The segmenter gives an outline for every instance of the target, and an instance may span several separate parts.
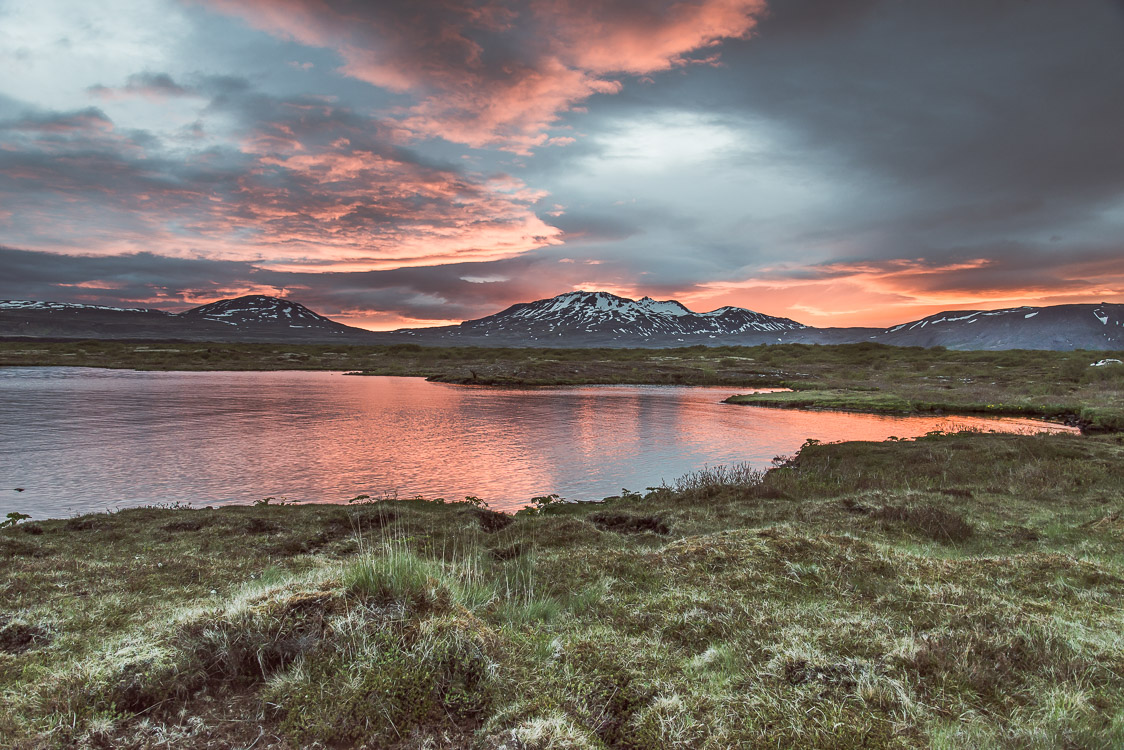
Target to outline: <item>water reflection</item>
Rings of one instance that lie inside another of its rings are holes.
[[[706,465],[747,461],[764,467],[778,454],[792,454],[808,437],[824,441],[917,436],[934,429],[1061,430],[1028,420],[880,416],[840,413],[787,411],[720,404],[732,389],[646,386],[606,386],[520,390],[448,386],[411,378],[351,377],[335,373],[148,373],[70,368],[0,369],[0,488],[26,487],[25,493],[0,492],[0,515],[15,509],[45,518],[150,503],[247,503],[270,495],[300,501],[340,502],[357,494],[459,498],[476,494],[501,509],[517,509],[533,496],[556,492],[570,499],[595,499],[627,489],[642,490]]]

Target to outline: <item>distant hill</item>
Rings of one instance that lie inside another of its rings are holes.
[[[289,300],[263,295],[252,295],[210,303],[178,314],[179,319],[196,323],[218,324],[236,328],[241,336],[281,336],[285,338],[296,336],[324,336],[335,338],[353,336],[369,336],[371,332],[342,324],[319,314],[300,304]]]
[[[350,343],[380,343],[394,338],[330,320],[293,301],[262,295],[250,295],[203,305],[177,314],[154,309],[109,307],[68,303],[25,301],[0,301],[0,336],[40,338],[144,339],[166,339],[200,341],[325,343],[341,340]]]
[[[942,346],[953,349],[994,350],[1004,349],[1093,350],[1124,350],[1124,304],[1098,304],[1076,304],[1040,307],[1024,307],[995,310],[973,310],[944,312],[884,330],[873,340],[892,345],[929,347]]]
[[[869,341],[902,346],[942,346],[952,349],[1068,349],[1124,350],[1124,304],[1076,305],[943,312],[888,328],[813,328],[790,319],[730,306],[698,314],[675,300],[631,299],[603,292],[576,291],[537,301],[516,304],[498,313],[452,326],[408,329],[379,333],[344,325],[291,300],[259,295],[222,300],[179,313],[150,309],[17,300],[0,301],[0,336],[27,338],[164,339],[199,341],[388,344],[405,342],[432,345],[589,347],[667,347],[697,345],[750,345],[780,343],[836,344]]]

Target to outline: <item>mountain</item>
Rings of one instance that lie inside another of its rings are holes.
[[[1124,304],[1076,305],[943,312],[889,328],[813,328],[792,320],[730,306],[698,314],[676,301],[634,300],[603,292],[574,291],[538,301],[516,304],[498,313],[456,325],[378,333],[341,324],[293,301],[259,294],[215,302],[178,313],[149,309],[16,300],[0,301],[0,337],[27,338],[151,339],[223,342],[267,342],[374,344],[412,343],[435,345],[591,347],[668,347],[698,345],[755,345],[765,343],[839,344],[870,341],[901,346],[942,346],[952,349],[1056,349],[1124,350]]]
[[[35,338],[167,338],[176,330],[176,318],[173,314],[158,310],[139,308],[125,308],[69,303],[16,300],[1,300],[0,305],[0,335]]]
[[[603,292],[576,291],[532,302],[516,304],[496,314],[441,329],[444,338],[479,343],[482,339],[518,341],[525,345],[600,346],[669,346],[687,343],[713,343],[715,339],[734,337],[775,341],[779,332],[802,330],[807,327],[790,319],[773,317],[741,308],[725,307],[706,313],[694,313],[675,300],[657,301],[647,297],[634,300]]]
[[[1023,307],[994,310],[968,310],[943,312],[886,329],[874,337],[877,342],[902,346],[944,346],[951,349],[1030,349],[1071,350],[1075,349],[1108,350],[1124,349],[1124,305],[1103,303],[1098,305],[1076,304],[1040,307]]]
[[[311,333],[345,337],[350,334],[365,334],[370,332],[345,325],[318,314],[303,305],[290,300],[264,295],[250,295],[232,299],[222,300],[191,309],[178,314],[179,318],[186,321],[213,323],[237,328],[244,335],[263,335],[299,333],[303,335]]]
[[[160,339],[199,341],[326,343],[337,341],[348,343],[388,343],[401,338],[347,326],[320,315],[293,301],[261,295],[251,295],[208,304],[179,313],[143,308],[120,308],[85,304],[14,300],[0,301],[0,336],[25,338]]]

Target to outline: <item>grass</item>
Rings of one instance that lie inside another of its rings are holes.
[[[1117,436],[958,434],[887,443],[812,444],[768,473],[716,466],[649,492],[592,504],[551,504],[501,523],[480,507],[402,500],[343,506],[297,505],[188,510],[149,508],[19,525],[0,531],[0,741],[3,747],[204,747],[725,748],[1114,748],[1124,745],[1124,438]]]

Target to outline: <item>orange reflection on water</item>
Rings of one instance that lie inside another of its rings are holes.
[[[533,497],[555,492],[569,499],[587,500],[658,485],[704,466],[745,462],[765,468],[776,455],[794,453],[807,438],[828,441],[916,437],[935,429],[1019,430],[1068,429],[1028,420],[882,416],[836,412],[805,412],[722,404],[732,389],[649,386],[603,386],[520,390],[442,385],[411,378],[350,377],[335,373],[145,373],[52,368],[0,372],[0,422],[23,425],[19,434],[0,434],[0,475],[27,489],[12,509],[13,498],[0,497],[0,512],[20,510],[44,517],[150,503],[190,502],[194,504],[247,503],[268,496],[315,502],[341,502],[358,495],[459,499],[473,494],[504,510],[517,510]]]

